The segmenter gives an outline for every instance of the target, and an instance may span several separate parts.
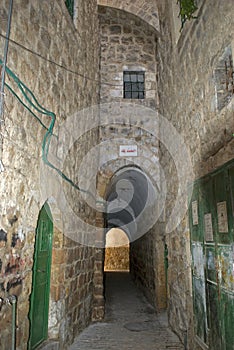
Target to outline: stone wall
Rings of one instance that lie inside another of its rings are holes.
[[[156,1],[152,1],[138,0],[133,0],[128,2],[123,0],[98,0],[98,5],[119,9],[135,15],[139,17],[159,31],[159,27],[158,8]]]
[[[218,98],[217,83],[215,76],[215,72],[221,61],[227,47],[231,46],[233,51],[233,15],[232,2],[228,1],[224,3],[217,1],[199,1],[198,20],[188,20],[180,34],[179,30],[181,25],[175,24],[175,14],[170,2],[168,1],[160,4],[161,34],[158,44],[158,79],[160,110],[161,114],[165,116],[181,135],[190,153],[191,161],[194,172],[194,178],[198,178],[233,158],[233,135],[234,126],[233,111],[234,101],[232,96],[225,107],[219,110],[217,102]],[[181,339],[188,339],[188,349],[194,349],[192,309],[191,265],[188,220],[187,215],[178,227],[167,235],[166,240],[168,247],[168,256],[169,262],[168,279],[169,312],[170,322],[174,330],[180,335]],[[166,175],[168,190],[165,217],[166,223],[174,205],[178,187],[178,181],[171,181],[172,177],[176,180],[177,174],[172,156],[162,147],[161,164]],[[188,193],[184,193],[185,201]],[[186,177],[186,168],[184,172]]]
[[[136,241],[131,244],[131,248],[130,252],[131,261],[130,266],[131,270],[131,274],[139,287],[142,288],[147,297],[150,301],[154,303],[155,297],[155,273],[154,268],[155,264],[154,257],[154,236],[153,232],[145,234],[145,236]]]
[[[145,107],[149,107],[155,110],[157,106],[156,63],[156,39],[155,30],[140,18],[122,10],[101,6],[99,6],[99,17],[101,41],[101,92],[100,127],[100,139],[101,143],[100,148],[100,169],[98,177],[98,191],[101,196],[105,196],[106,189],[107,185],[115,171],[123,167],[134,163],[134,159],[130,156],[127,160],[125,157],[120,158],[118,149],[120,144],[139,144],[141,159],[146,158],[147,149],[149,144],[153,146],[152,148],[155,159],[157,158],[157,140],[150,133],[151,128],[141,120],[141,115]],[[145,83],[146,95],[144,100],[131,100],[123,98],[123,72],[125,69],[130,70],[132,69],[145,71]],[[133,109],[136,104],[140,106],[134,115]],[[116,142],[112,141],[116,138]]]
[[[131,274],[138,287],[142,290],[149,301],[156,309],[158,311],[166,309],[167,305],[167,289],[166,282],[167,276],[166,265],[165,244],[162,232],[163,223],[157,224],[141,238],[131,244],[130,253],[130,268]]]
[[[125,246],[106,248],[105,251],[105,271],[129,271],[129,244]]]
[[[18,349],[26,349],[29,333],[29,300],[32,284],[32,272],[35,236],[35,232],[39,212],[43,204],[47,201],[51,209],[54,223],[49,320],[49,337],[59,339],[61,349],[65,349],[79,331],[90,321],[94,290],[92,281],[95,271],[97,252],[95,248],[83,246],[80,239],[82,232],[69,232],[61,195],[66,192],[67,206],[73,207],[73,196],[75,196],[77,215],[84,212],[89,213],[89,220],[95,223],[95,213],[84,204],[79,206],[78,191],[74,189],[72,193],[67,189],[69,185],[54,170],[50,170],[41,160],[42,154],[42,144],[46,129],[39,122],[17,99],[10,91],[5,88],[4,123],[1,128],[3,146],[1,156],[5,171],[0,173],[1,209],[0,225],[1,233],[0,254],[1,272],[0,277],[1,297],[5,299],[8,294],[15,294],[17,298],[17,326],[16,339]],[[33,93],[40,104],[57,115],[49,155],[50,162],[64,171],[76,182],[74,176],[78,171],[84,153],[79,153],[79,147],[72,148],[75,142],[73,133],[74,129],[85,130],[86,118],[74,118],[75,113],[98,102],[98,54],[99,44],[97,28],[97,7],[94,0],[80,1],[80,19],[74,25],[65,5],[64,1],[26,1],[14,2],[7,66],[25,83]],[[9,349],[11,342],[11,308],[4,305],[0,311],[1,334],[0,345],[1,349]],[[95,132],[82,135],[83,152],[95,145],[99,134]],[[5,35],[5,28],[9,1],[3,1],[1,5],[1,34]],[[22,97],[21,91],[8,73],[5,81]],[[50,124],[51,118],[33,110],[47,128]],[[64,133],[64,123],[70,119],[69,127]],[[1,35],[0,48],[3,53],[4,39]],[[82,21],[89,24],[89,31],[82,26]],[[70,163],[65,162],[70,149]],[[78,151],[74,156],[73,149]]]
[[[157,155],[158,151],[156,138],[152,136],[150,131],[152,126],[147,120],[145,124],[141,117],[145,107],[150,107],[150,117],[154,119],[153,123],[157,124],[155,116],[157,105],[156,66],[156,41],[155,30],[145,22],[139,18],[124,11],[106,7],[99,6],[99,16],[101,40],[101,91],[100,128],[100,139],[101,143],[100,148],[100,168],[98,178],[98,191],[100,195],[105,197],[108,183],[115,172],[125,166],[136,164],[143,167],[154,168],[157,161]],[[123,72],[125,69],[130,70],[141,70],[145,71],[145,84],[146,94],[145,99],[139,100],[123,99]],[[119,157],[119,146],[123,144],[137,144],[139,148],[139,159],[132,157]],[[147,155],[152,145],[152,164],[147,163]]]
[[[99,13],[101,40],[101,99],[102,105],[100,117],[102,127],[100,129],[100,141],[102,141],[100,161],[100,169],[98,181],[98,190],[101,196],[105,196],[110,180],[116,171],[130,165],[142,169],[154,182],[155,189],[160,184],[160,177],[158,163],[158,121],[157,114],[158,100],[156,78],[157,73],[156,52],[156,45],[157,31],[150,26],[145,20],[149,12],[144,11],[144,16],[134,16],[148,7],[156,5],[152,3],[140,4],[138,10],[131,8],[137,6],[132,1],[130,6],[124,2],[121,7],[117,3],[113,4],[113,8],[99,6]],[[159,296],[155,297],[155,291],[156,275],[159,276],[157,269],[160,263],[155,270],[154,263],[154,231],[134,243],[130,242],[130,268],[132,276],[153,304],[160,308],[164,307],[158,300]],[[132,100],[123,98],[123,70],[145,70],[145,81],[146,95],[144,100]],[[138,145],[138,157],[119,157],[119,147],[124,144]],[[108,258],[111,253],[111,266],[117,265],[119,253],[116,248],[105,252]],[[108,6],[112,6],[111,2],[104,3]],[[112,260],[113,256],[117,257],[116,261]],[[158,276],[158,287],[161,282]]]
[[[117,102],[123,100],[123,70],[141,70],[145,71],[145,77],[146,99],[140,103],[156,108],[155,98],[157,97],[156,74],[156,41],[155,30],[149,26],[146,22],[135,16],[124,11],[99,6],[99,13],[101,40],[101,103],[113,101]]]

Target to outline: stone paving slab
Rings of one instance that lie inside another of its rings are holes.
[[[151,305],[147,302],[142,293],[138,290],[130,279],[128,274],[124,273],[108,273],[106,277],[106,314],[104,322],[100,322],[92,324],[79,335],[69,350],[109,350],[116,349],[126,350],[130,349],[139,350],[183,350],[184,348],[177,336],[172,332],[168,326],[166,313],[156,314]]]

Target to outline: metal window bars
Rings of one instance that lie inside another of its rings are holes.
[[[125,71],[123,72],[124,90],[124,96],[122,96],[126,99],[144,99],[145,97],[145,73],[141,71]]]
[[[231,93],[234,94],[234,73],[233,64],[233,60],[231,55],[229,55],[228,59],[225,60],[225,72],[226,80],[225,78],[226,91]]]

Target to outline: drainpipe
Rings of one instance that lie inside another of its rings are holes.
[[[0,128],[3,122],[3,115],[4,95],[5,79],[6,67],[7,57],[9,44],[9,40],[11,23],[12,14],[13,0],[10,0],[9,4],[8,19],[6,37],[4,51],[3,65],[2,67],[0,96]],[[4,171],[4,167],[2,163],[2,137],[0,137],[0,173]]]
[[[184,350],[188,350],[188,330],[185,330],[184,335]]]
[[[11,345],[12,343],[11,350],[15,350],[16,348],[16,309],[17,299],[15,295],[10,295],[12,296],[8,296],[6,299],[0,298],[0,312],[1,310],[3,305],[11,305],[12,307],[12,328],[11,326],[12,334],[12,340]]]
[[[16,301],[17,301],[15,296],[13,294],[11,297],[11,302],[10,300],[12,307],[12,350],[15,350],[16,348]]]
[[[5,80],[6,66],[8,50],[9,42],[10,30],[11,24],[12,10],[13,4],[13,0],[10,0],[9,7],[8,15],[8,19],[7,28],[5,45],[4,50],[4,55],[2,71],[1,81],[0,100],[0,119],[1,117],[2,119],[3,110],[4,98],[4,90]],[[1,119],[0,121],[1,124],[4,121]]]

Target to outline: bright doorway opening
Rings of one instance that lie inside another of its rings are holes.
[[[125,232],[122,230],[118,228],[113,228],[108,231],[106,238],[105,261],[104,267],[104,271],[129,271],[129,240]]]

